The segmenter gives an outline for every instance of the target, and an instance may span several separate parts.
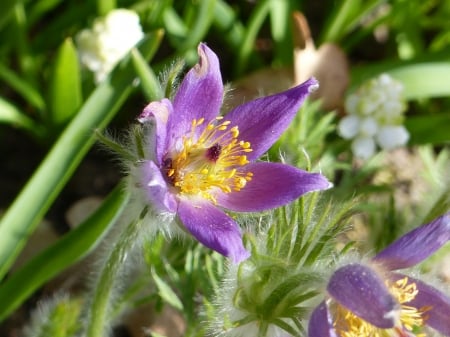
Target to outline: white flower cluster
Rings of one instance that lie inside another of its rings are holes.
[[[144,36],[142,29],[139,22],[139,16],[133,11],[126,9],[115,9],[108,13],[108,15],[102,18],[97,18],[94,22],[92,29],[84,29],[77,35],[76,39],[81,63],[94,73],[96,83],[102,82],[114,67]]]
[[[346,98],[345,107],[348,115],[341,120],[338,125],[338,131],[341,136],[346,139],[353,139],[351,147],[354,155],[359,158],[366,159],[372,156],[375,152],[377,145],[383,149],[389,150],[406,144],[409,138],[409,133],[403,125],[404,115],[407,105],[403,96],[403,85],[386,74],[382,74],[378,77],[370,80],[365,83],[355,92]]]

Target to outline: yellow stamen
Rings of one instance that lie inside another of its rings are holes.
[[[398,324],[394,327],[390,329],[383,329],[376,327],[365,321],[340,305],[335,304],[335,317],[334,326],[337,332],[340,337],[402,337],[406,336],[405,329],[410,334],[420,337],[425,337],[425,334],[416,332],[424,326],[426,319],[426,312],[432,308],[426,307],[419,309],[406,304],[411,301],[417,296],[418,292],[416,284],[412,282],[408,284],[408,278],[406,277],[393,282],[386,281],[386,285],[395,299],[397,300],[400,305],[399,320]]]
[[[240,129],[236,126],[230,127],[231,121],[222,121],[223,117],[220,116],[213,122],[203,126],[204,118],[194,119],[191,124],[191,130],[182,140],[181,150],[167,154],[166,161],[171,164],[164,169],[170,182],[177,188],[181,194],[199,195],[204,198],[216,203],[215,192],[220,191],[228,193],[242,190],[254,175],[250,172],[243,172],[241,168],[249,163],[246,153],[252,152],[251,143],[238,139]],[[198,130],[200,126],[204,130]]]

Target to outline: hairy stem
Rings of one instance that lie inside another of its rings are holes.
[[[105,330],[108,324],[109,317],[110,305],[117,280],[121,279],[120,274],[127,259],[127,255],[137,240],[140,229],[141,221],[146,211],[144,211],[139,219],[131,222],[128,225],[118,237],[108,254],[101,269],[93,295],[88,312],[86,332],[86,337],[100,337],[104,336]]]

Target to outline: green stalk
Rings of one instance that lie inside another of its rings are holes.
[[[140,224],[146,211],[145,209],[140,218],[129,223],[122,233],[118,236],[118,240],[113,244],[112,249],[104,262],[103,267],[100,273],[88,314],[87,321],[87,326],[86,337],[99,337],[104,336],[104,330],[107,325],[111,300],[115,285],[116,280],[120,279],[120,274],[127,259],[127,254],[135,243],[140,231]]]

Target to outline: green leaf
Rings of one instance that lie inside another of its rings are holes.
[[[368,1],[354,0],[346,0],[341,2],[332,12],[328,19],[322,34],[321,42],[337,42],[343,40],[345,35],[356,29],[357,26],[361,24],[362,20],[373,12],[377,6],[383,4],[384,0],[372,0]]]
[[[323,37],[321,40],[324,42],[337,42],[344,32],[347,24],[351,19],[355,12],[357,12],[361,5],[361,0],[347,0],[341,2],[331,13],[330,17],[323,31]]]
[[[54,244],[28,262],[20,269],[8,278],[0,287],[0,317],[0,321],[4,319],[36,290],[49,280],[88,254],[99,243],[106,233],[113,225],[119,215],[126,205],[128,200],[128,195],[123,192],[123,186],[119,185],[107,198],[95,213],[94,213],[78,227],[64,236]]]
[[[214,16],[214,11],[216,0],[202,0],[198,1],[192,2],[193,5],[189,8],[194,16],[191,21],[192,21],[192,25],[189,25],[188,29],[188,33],[177,48],[180,51],[184,51],[196,47],[197,45],[204,37],[208,32],[212,23]]]
[[[139,77],[141,82],[142,88],[146,96],[149,101],[162,99],[163,93],[159,82],[155,74],[152,69],[147,63],[145,59],[137,49],[133,49],[131,52],[132,59],[135,70]]]
[[[448,84],[448,80],[450,77],[450,62],[431,62],[427,63],[413,64],[393,69],[387,72],[393,77],[403,83],[404,87],[405,97],[408,99],[418,99],[434,97],[450,96],[450,87]]]
[[[10,87],[16,91],[31,105],[39,110],[43,110],[45,108],[45,104],[44,100],[41,95],[31,84],[14,72],[4,65],[0,63],[0,76]]]
[[[151,272],[152,276],[158,289],[158,293],[164,301],[180,311],[183,310],[183,305],[180,299],[179,298],[169,285],[162,279],[157,275],[156,271],[152,267]]]
[[[242,42],[244,36],[245,28],[243,24],[240,21],[232,7],[223,0],[218,0],[214,9],[214,25],[221,31],[223,38],[227,41],[227,45],[231,48],[235,49],[239,48]]]
[[[114,0],[97,0],[97,11],[99,16],[104,16],[108,14],[108,12],[109,12],[117,7],[116,1]]]
[[[98,129],[103,129],[113,117],[130,93],[135,76],[131,62],[127,60],[117,67],[109,78],[94,91],[48,153],[46,157],[6,213],[0,223],[0,279],[2,279],[47,210],[58,195],[96,139],[93,130]],[[146,57],[151,58],[159,45],[162,34],[158,31],[143,42],[140,49]]]
[[[79,63],[76,49],[71,39],[67,38],[62,44],[57,52],[51,73],[49,88],[49,99],[48,106],[50,118],[50,123],[56,126],[61,126],[67,123],[76,113],[82,104],[82,93]]]
[[[445,113],[428,116],[424,115],[407,117],[405,120],[405,126],[409,132],[411,137],[409,143],[412,144],[442,144],[450,141],[449,127],[450,123],[450,113]]]
[[[31,6],[27,9],[28,21],[30,25],[32,25],[40,20],[42,20],[42,17],[47,13],[54,9],[64,1],[65,0],[36,0],[29,4],[33,6]]]
[[[0,31],[5,23],[9,20],[13,10],[16,4],[23,2],[23,0],[4,0],[0,2]]]
[[[235,68],[237,75],[241,74],[246,67],[252,53],[255,45],[255,41],[259,31],[260,31],[265,20],[270,12],[271,6],[271,0],[263,0],[258,2],[251,14],[247,27],[244,38],[240,47],[239,50]],[[252,61],[256,61],[253,58]]]
[[[39,137],[41,134],[41,128],[31,119],[19,110],[18,108],[7,101],[0,97],[0,123],[5,123],[10,124],[13,126],[21,128]]]

